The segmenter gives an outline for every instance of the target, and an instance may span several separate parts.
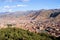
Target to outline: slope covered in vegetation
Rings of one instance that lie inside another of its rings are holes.
[[[53,37],[45,34],[43,33],[39,34],[30,32],[28,30],[24,30],[17,28],[2,28],[4,29],[0,29],[0,40],[55,40],[57,39]]]

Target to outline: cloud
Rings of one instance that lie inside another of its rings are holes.
[[[20,1],[27,2],[31,0],[29,0],[22,0]]]
[[[24,7],[28,5],[22,5],[18,4],[18,5],[15,6],[18,7]]]
[[[28,2],[30,0],[0,0],[2,2],[17,2],[15,1],[20,2]]]
[[[9,8],[11,7],[7,5],[2,8]]]
[[[15,0],[0,0],[2,2],[13,2]]]
[[[6,5],[1,8],[4,12],[5,11],[12,12],[15,8],[26,7],[28,5],[18,4],[17,5],[9,6],[11,5]]]
[[[11,6],[7,5],[2,8],[8,9],[11,8],[21,7],[25,7],[29,5],[18,4],[16,5]]]
[[[12,12],[13,12],[13,9],[10,9],[7,11]]]
[[[13,9],[8,6],[4,6],[4,7],[0,9],[4,12],[12,12]]]

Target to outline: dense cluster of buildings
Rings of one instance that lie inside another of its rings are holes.
[[[38,33],[42,32],[46,32],[51,35],[58,37],[60,36],[60,22],[55,23],[55,22],[48,21],[47,23],[47,21],[43,22],[30,21],[30,23],[25,24],[25,26],[23,28],[32,32],[37,32]]]

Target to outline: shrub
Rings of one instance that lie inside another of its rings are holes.
[[[31,32],[27,31],[29,30],[24,30],[17,28],[3,28],[5,29],[0,29],[0,40],[52,40],[54,39],[50,37],[50,36],[43,33],[39,34]]]

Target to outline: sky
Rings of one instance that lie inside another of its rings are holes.
[[[0,0],[0,12],[10,12],[21,11],[34,10],[47,9],[59,9],[60,7],[60,0]]]

